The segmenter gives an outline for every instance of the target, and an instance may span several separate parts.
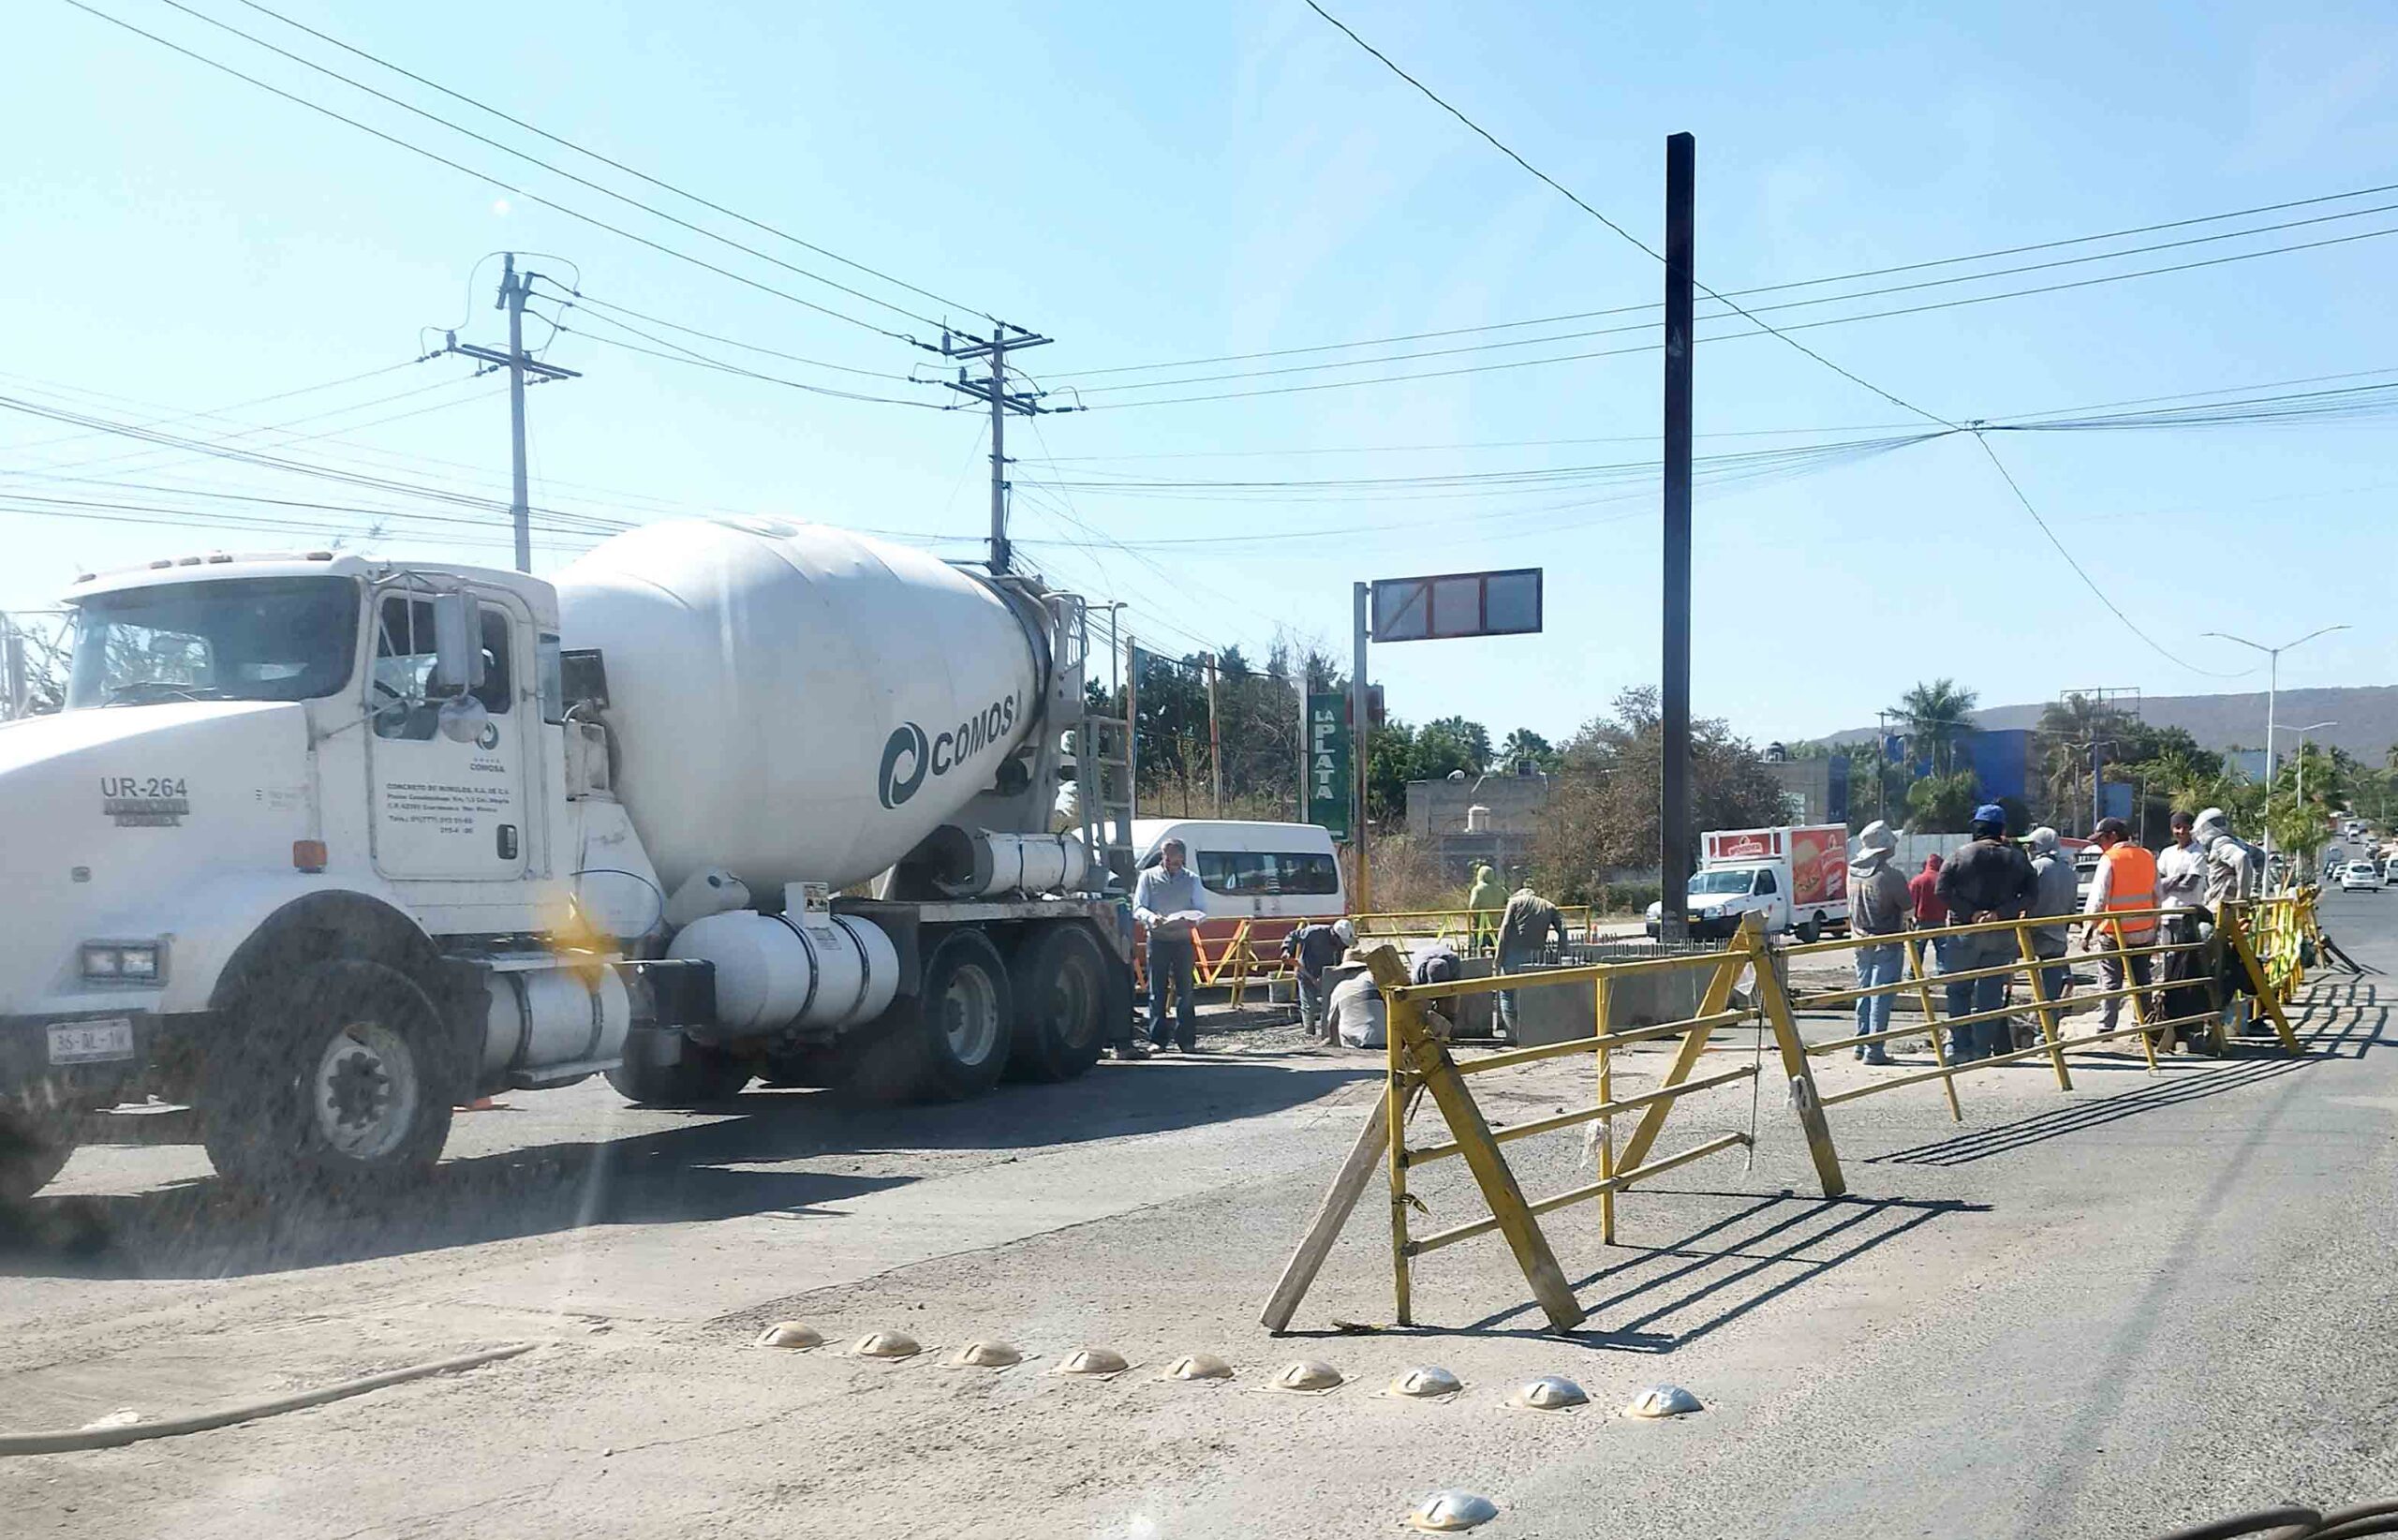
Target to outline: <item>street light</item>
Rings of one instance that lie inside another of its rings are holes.
[[[2302,816],[2304,802],[2303,779],[2304,776],[2304,742],[2302,738],[2298,757],[2295,796],[2298,809]],[[2317,723],[2287,729],[2302,733],[2337,726],[2337,721],[2321,721]],[[2268,800],[2271,793],[2270,777],[2268,783]],[[2269,720],[2269,729],[2273,725]]]
[[[2350,628],[2344,623],[2322,628],[2277,647],[2269,647],[2247,639],[2218,631],[2202,633],[2209,637],[2229,641],[2267,655],[2269,659],[2268,713],[2265,776],[2268,798],[2275,767],[2273,739],[2278,659],[2282,653],[2322,635]],[[2269,823],[2265,829],[2264,851],[2269,860],[2272,853],[2272,832]]]

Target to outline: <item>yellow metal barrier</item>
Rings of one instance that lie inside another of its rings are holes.
[[[1426,939],[1456,942],[1461,952],[1488,951],[1495,947],[1502,910],[1446,909],[1359,913],[1348,916],[1361,942],[1370,939]],[[1559,906],[1570,929],[1578,925],[1586,936],[1596,916],[1591,905]]]
[[[1955,1082],[1961,1074],[2039,1057],[2048,1059],[2061,1089],[2073,1089],[2065,1052],[2133,1038],[2154,1068],[2158,1035],[2202,1024],[2218,1039],[2226,1002],[2215,963],[2220,946],[2245,973],[2284,1049],[2302,1051],[2282,1007],[2299,972],[2294,940],[2287,968],[2277,971],[2250,938],[2251,905],[2228,904],[2217,917],[2216,937],[2128,946],[2122,933],[2127,922],[2187,916],[2187,911],[2157,909],[2109,911],[2102,915],[2032,916],[1880,936],[1858,936],[1789,947],[1783,955],[1795,959],[1896,943],[1905,946],[1902,976],[1893,983],[1818,991],[1792,998],[1787,1004],[1798,1011],[1828,1010],[1875,997],[1914,994],[1922,1011],[1922,1022],[1809,1043],[1804,1052],[1817,1056],[1917,1036],[1929,1036],[1935,1068],[1885,1078],[1825,1097],[1826,1107],[1933,1080],[1943,1084],[1953,1118],[1962,1119]],[[2046,970],[2069,966],[2076,954],[2038,956],[2034,931],[2059,926],[2105,932],[2109,943],[2079,955],[2113,962],[2124,985],[2050,1000]],[[2027,1014],[2037,1024],[2040,1043],[1954,1063],[1942,1041],[1944,1031]],[[2014,1003],[1949,1016],[1935,1010],[1932,986],[2019,976],[2024,976],[2032,998],[2028,1006]],[[1934,972],[1925,966],[1926,945],[1959,937],[1988,937],[2004,933],[2014,944],[2015,957],[1993,965]],[[2073,1004],[2128,1000],[2134,1024],[2127,1028],[2066,1036],[2061,1026]],[[2138,983],[2131,962],[2178,955],[2204,959],[2210,966],[2181,980]],[[2167,988],[2204,985],[2211,1002],[2208,1011],[2150,1019]],[[2295,911],[2290,900],[2270,900],[2285,916]]]
[[[1420,1255],[1496,1231],[1505,1238],[1548,1321],[1562,1331],[1585,1318],[1537,1222],[1537,1217],[1581,1202],[1599,1201],[1603,1239],[1613,1242],[1615,1195],[1645,1180],[1710,1155],[1751,1146],[1754,1132],[1727,1133],[1653,1160],[1649,1153],[1673,1107],[1682,1096],[1757,1077],[1759,1065],[1695,1075],[1713,1031],[1764,1014],[1757,1029],[1773,1034],[1825,1196],[1842,1195],[1845,1185],[1802,1043],[1778,985],[1761,928],[1752,920],[1725,950],[1426,985],[1411,985],[1396,947],[1377,947],[1367,961],[1386,1003],[1386,1080],[1373,1114],[1266,1304],[1263,1318],[1269,1329],[1283,1330],[1378,1163],[1387,1170],[1396,1319],[1412,1325],[1412,1262]],[[1593,1035],[1458,1060],[1423,1007],[1431,1001],[1473,994],[1579,985],[1593,990]],[[1593,1105],[1498,1131],[1490,1129],[1469,1088],[1467,1077],[1557,1057],[1592,1055],[1598,1096]],[[1537,1199],[1525,1196],[1500,1147],[1516,1140],[1593,1123],[1599,1180]],[[1449,1157],[1464,1160],[1488,1210],[1487,1217],[1419,1236],[1410,1233],[1408,1172]],[[1621,1029],[1611,1020],[1612,985],[1628,975],[1700,970],[1708,975],[1697,1012],[1686,1019]],[[1681,1044],[1656,1089],[1636,1095],[1614,1095],[1613,1054],[1619,1047],[1676,1035]],[[1449,1129],[1449,1141],[1411,1149],[1405,1135],[1407,1111],[1428,1091]],[[1734,989],[1743,976],[1753,976],[1755,1005],[1733,1009]],[[1614,1120],[1636,1112],[1639,1120],[1620,1148]]]

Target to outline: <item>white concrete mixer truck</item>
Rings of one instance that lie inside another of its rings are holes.
[[[748,1084],[845,1084],[875,1099],[970,1097],[1013,1071],[1052,1080],[1082,1074],[1131,1008],[1128,920],[1084,839],[1052,828],[1084,710],[1083,602],[1024,575],[994,576],[817,525],[738,519],[661,523],[608,540],[549,581],[475,568],[394,564],[348,554],[185,557],[77,582],[66,709],[0,727],[0,1197],[30,1193],[64,1164],[81,1115],[150,1094],[189,1106],[218,1172],[252,1189],[355,1190],[405,1181],[437,1159],[458,1103],[603,1074],[636,1103],[692,1105]]]

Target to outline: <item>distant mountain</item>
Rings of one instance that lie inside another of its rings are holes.
[[[2304,735],[2318,743],[2339,747],[2369,763],[2378,765],[2398,739],[2398,685],[2288,689],[2277,693],[2277,718],[2286,730],[2329,719],[2338,725]],[[2176,697],[2146,696],[2139,703],[2138,715],[2150,725],[2185,729],[2203,748],[2219,751],[2231,747],[2260,748],[2264,745],[2268,697],[2261,692]],[[2035,727],[2048,703],[1991,707],[1973,713],[1976,726],[1994,730]],[[1838,744],[1872,742],[1876,730],[1870,727],[1833,733],[1829,741]]]

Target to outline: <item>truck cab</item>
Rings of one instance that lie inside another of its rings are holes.
[[[68,595],[74,638],[62,711],[0,726],[0,897],[10,922],[0,933],[0,1166],[48,1147],[46,1123],[141,1091],[201,1101],[228,1022],[266,1006],[340,1013],[347,995],[389,995],[407,1024],[323,1044],[322,1089],[337,1104],[327,1137],[376,1143],[377,1112],[451,1093],[474,1077],[475,1044],[449,1044],[421,1066],[405,1038],[452,1037],[423,1023],[481,1014],[480,983],[452,955],[540,951],[573,908],[580,831],[567,818],[565,729],[558,695],[556,600],[548,584],[510,572],[450,566],[433,571],[324,551],[285,555],[183,557],[78,581]],[[337,957],[361,965],[347,992],[312,970]]]

